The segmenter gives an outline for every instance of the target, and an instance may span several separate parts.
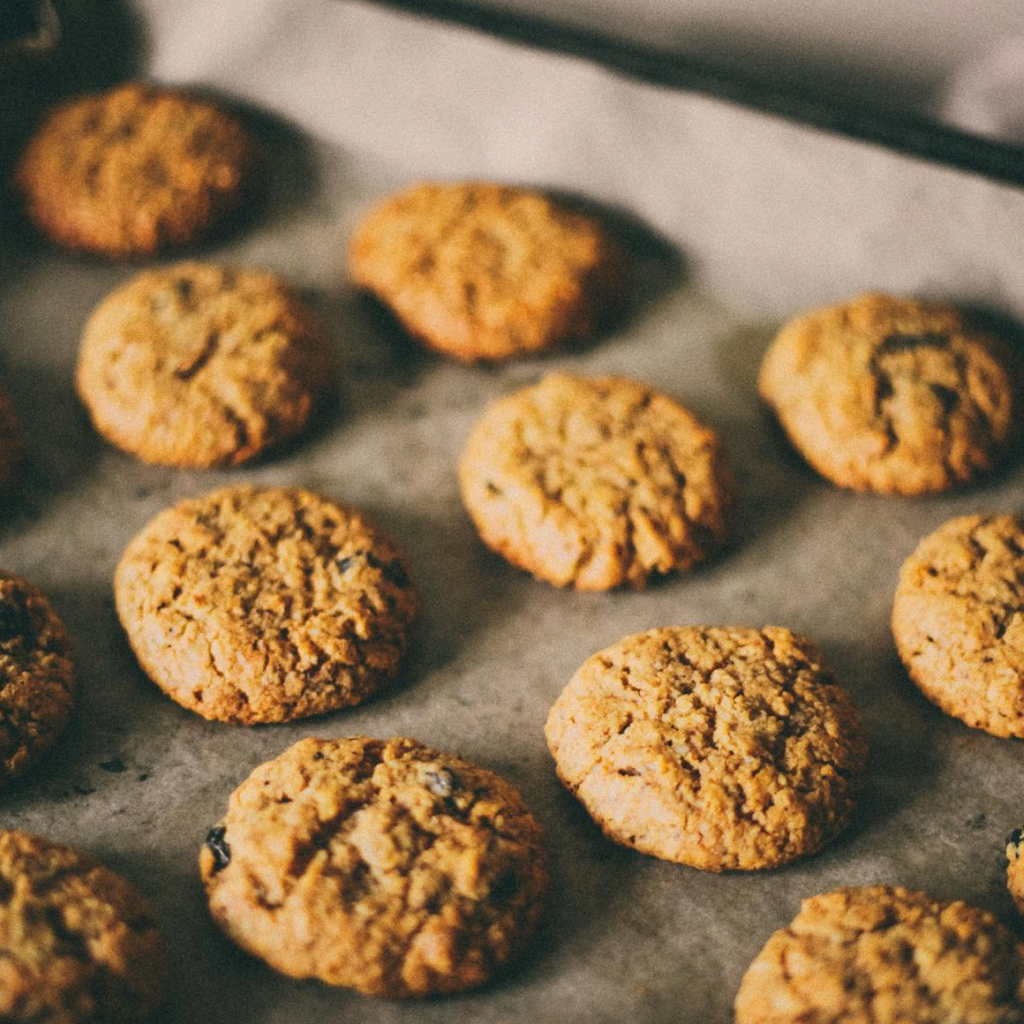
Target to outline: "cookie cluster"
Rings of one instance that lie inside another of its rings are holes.
[[[223,819],[210,829],[198,863],[213,919],[230,940],[282,973],[394,999],[453,993],[484,984],[525,949],[542,915],[550,877],[542,827],[515,786],[483,767],[410,738],[305,739],[256,769],[231,795]],[[665,627],[631,635],[586,659],[551,707],[544,732],[558,776],[612,843],[708,872],[768,870],[817,853],[853,821],[868,765],[868,737],[857,708],[812,641],[783,627]],[[182,501],[158,514],[126,548],[113,580],[117,613],[140,667],[175,702],[205,718],[248,726],[317,716],[366,702],[398,676],[420,607],[409,559],[364,513],[301,487],[233,485]],[[718,432],[673,398],[635,380],[560,372],[493,402],[471,430],[456,471],[463,502],[484,544],[514,566],[556,586],[595,591],[638,588],[716,557],[729,543],[738,488]],[[147,463],[194,469],[239,466],[301,436],[337,385],[332,339],[299,295],[271,272],[190,261],[140,273],[100,302],[84,327],[74,382],[98,434]],[[1017,391],[1011,359],[1001,342],[949,305],[871,294],[799,317],[783,328],[763,359],[758,387],[792,444],[815,470],[839,486],[890,495],[923,495],[966,484],[997,465],[1014,443]],[[411,338],[461,363],[506,360],[592,339],[629,309],[632,275],[628,250],[600,216],[523,187],[471,183],[417,185],[380,203],[356,228],[348,250],[351,279],[386,306]],[[256,182],[255,145],[242,121],[204,98],[132,83],[53,110],[25,150],[16,175],[28,218],[56,244],[113,258],[149,257],[199,240],[225,225]],[[1021,1022],[1024,958],[1009,932],[985,912],[907,889],[868,885],[814,896],[752,963],[735,1001],[738,1024],[795,1024],[799,1021]],[[151,909],[128,883],[85,855],[33,835],[0,831],[0,1018],[14,1022],[141,1022],[160,1002],[162,955]],[[945,712],[998,736],[1024,737],[1024,524],[1010,515],[957,517],[923,540],[901,569],[892,616],[894,643],[913,683]],[[22,774],[56,742],[71,716],[75,687],[70,637],[46,598],[23,578],[0,572],[0,786]],[[0,395],[0,488],[14,488],[24,447],[11,404]],[[1010,890],[1024,906],[1020,843],[1010,838]]]

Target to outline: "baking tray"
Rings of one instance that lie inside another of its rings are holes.
[[[1011,320],[1024,312],[1024,195],[1017,189],[708,98],[627,79],[571,56],[548,54],[368,5],[262,1],[216,11],[196,0],[135,6],[141,68],[158,79],[212,88],[247,106],[272,170],[263,206],[233,233],[201,251],[203,258],[273,267],[305,289],[329,326],[345,370],[337,403],[301,442],[248,469],[197,474],[143,466],[98,441],[73,395],[71,372],[81,326],[91,307],[135,269],[62,255],[17,230],[9,216],[0,235],[0,379],[19,405],[32,455],[22,498],[0,527],[0,564],[34,579],[52,598],[76,639],[80,706],[59,748],[21,783],[0,794],[0,822],[88,848],[152,898],[166,937],[170,992],[159,1020],[176,1024],[303,1024],[314,1021],[561,1024],[726,1024],[740,976],[772,931],[791,920],[802,898],[838,885],[891,881],[974,902],[1015,923],[1003,880],[1003,838],[1023,817],[1021,745],[972,731],[936,711],[910,686],[894,654],[887,624],[898,567],[919,538],[953,514],[1021,509],[1024,485],[1019,459],[976,487],[945,497],[909,501],[843,493],[816,477],[790,451],[756,400],[756,364],[782,317],[869,286],[952,297]],[[547,829],[554,867],[550,909],[527,956],[485,990],[449,999],[397,1004],[281,977],[234,949],[209,922],[195,864],[201,842],[248,771],[302,736],[409,735],[482,763],[518,784]],[[864,712],[872,745],[868,792],[853,828],[819,855],[776,872],[716,876],[647,858],[610,844],[558,783],[541,734],[548,706],[586,656],[632,632],[663,624],[782,624],[813,636]],[[424,616],[397,684],[366,706],[298,724],[248,729],[206,722],[172,704],[139,671],[114,617],[112,571],[127,541],[158,511],[179,499],[235,481],[303,485],[363,508],[404,546],[423,596]],[[695,572],[670,578],[642,593],[582,594],[558,591],[511,568],[481,547],[458,499],[454,469],[464,439],[486,401],[560,369],[634,376],[676,396],[722,433],[740,482],[739,520],[730,549]],[[417,349],[344,278],[342,245],[368,203],[418,177],[489,177],[529,182],[594,198],[617,221],[641,261],[641,293],[632,314],[615,332],[580,349],[491,369],[454,366]],[[250,18],[244,38],[223,28],[244,7]]]

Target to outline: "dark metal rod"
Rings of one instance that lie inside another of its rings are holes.
[[[671,52],[641,46],[597,32],[551,22],[526,14],[496,9],[458,0],[365,0],[373,3],[460,25],[513,42],[592,61],[631,78],[676,89],[697,92],[823,130],[880,145],[892,150],[1024,187],[1024,147],[987,139],[916,114],[896,112],[883,108],[827,101],[798,94],[758,80],[721,72]]]

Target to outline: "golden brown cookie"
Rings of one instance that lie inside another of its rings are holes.
[[[644,587],[652,576],[689,568],[716,550],[725,539],[732,503],[732,482],[717,435],[671,399],[639,383],[617,378],[586,378],[551,373],[538,384],[498,400],[489,407],[473,429],[460,460],[459,477],[463,500],[485,543],[515,565],[557,585],[604,591],[617,586]]]
[[[1024,526],[1019,519],[1008,515],[958,517],[946,523],[923,540],[901,568],[893,609],[892,628],[898,652],[912,680],[930,700],[947,713],[998,736],[1024,737]]]
[[[399,550],[356,512],[303,489],[236,486],[184,501],[156,516],[129,545],[115,573],[115,596],[119,617],[142,668],[173,700],[207,718],[246,724],[292,720],[360,703],[394,677],[419,604]]]
[[[373,995],[396,998],[455,992],[479,985],[519,953],[535,928],[547,884],[546,856],[541,829],[516,789],[489,771],[407,739],[378,740],[358,737],[328,741],[307,738],[256,770],[231,796],[226,817],[209,835],[199,861],[214,920],[233,941],[280,972],[299,978],[311,977]]]
[[[0,571],[0,786],[21,775],[53,745],[69,721],[74,702],[74,679],[70,639],[63,624],[39,590],[27,581],[8,572]]]
[[[238,204],[254,163],[254,147],[242,124],[213,105],[178,91],[141,83],[128,83],[109,91],[72,100],[51,111],[30,142],[18,165],[17,178],[31,221],[51,239],[66,246],[114,257],[142,256],[190,242],[208,231]]]
[[[1018,828],[1011,833],[1007,839],[1006,853],[1008,862],[1007,869],[1007,888],[1015,904],[1020,912],[1024,915],[1024,858],[1024,829]]]
[[[127,1024],[146,1020],[159,1002],[162,982],[161,942],[150,906],[125,879],[97,863],[90,855],[30,834],[0,830],[0,1019],[9,1024]]]
[[[374,208],[357,228],[350,245],[349,266],[354,281],[387,304],[410,333],[430,347],[462,361],[497,360],[548,349],[560,343],[589,337],[622,305],[628,286],[627,262],[622,250],[599,223],[590,217],[566,210],[540,193],[520,188],[481,183],[418,184]]]
[[[77,388],[97,430],[112,443],[150,463],[199,468],[239,464],[301,431],[334,375],[331,346],[315,317],[289,288],[272,274],[189,262],[139,275],[104,299],[92,314],[84,329],[76,375]]]
[[[790,926],[775,932],[745,974],[735,1001],[735,1024],[963,1024],[1020,1024],[1024,1019],[1024,958],[1015,937],[989,914],[963,903],[936,901],[923,892],[877,885],[840,889],[807,899]]]
[[[545,735],[562,781],[612,840],[654,856],[710,871],[771,869],[819,850],[848,825],[861,789],[866,757],[866,737],[852,699],[822,667],[820,653],[810,641],[779,628],[670,627],[633,635],[589,658],[574,675],[549,712]]]
[[[840,486],[883,493],[913,495],[941,491],[966,482],[993,465],[1006,450],[1014,416],[1014,385],[1002,345],[973,329],[961,314],[945,304],[867,294],[851,301],[811,312],[791,322],[781,331],[764,358],[758,383],[763,400],[773,409],[793,445],[818,472]]]
[[[24,453],[24,441],[15,410],[9,398],[0,391],[0,501],[8,494],[15,482]]]

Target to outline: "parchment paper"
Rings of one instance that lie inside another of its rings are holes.
[[[50,594],[77,641],[81,707],[59,748],[22,783],[0,794],[0,823],[87,847],[153,898],[166,935],[170,990],[162,1020],[179,1024],[311,1024],[315,1021],[560,1024],[725,1024],[741,974],[773,930],[791,920],[802,898],[838,885],[892,881],[979,903],[1012,924],[1014,914],[1003,886],[1003,837],[1024,818],[1021,745],[972,731],[935,711],[905,680],[887,626],[897,568],[919,538],[955,513],[1021,509],[1024,483],[1019,461],[980,485],[948,497],[913,501],[859,496],[834,489],[798,462],[757,404],[756,365],[778,322],[805,306],[873,288],[941,295],[1024,316],[1024,194],[699,98],[623,81],[594,68],[362,5],[148,0],[132,16],[144,69],[159,79],[214,87],[273,115],[257,119],[273,172],[264,208],[202,256],[275,268],[305,288],[329,324],[346,370],[337,404],[302,442],[250,469],[196,474],[146,467],[99,442],[73,396],[71,374],[79,333],[90,307],[134,270],[62,255],[15,231],[0,240],[0,378],[17,402],[29,436],[32,462],[23,499],[0,528],[0,564],[29,576]],[[496,983],[473,995],[418,1003],[388,1003],[281,977],[235,950],[208,921],[195,863],[203,836],[247,772],[303,736],[410,735],[478,761],[518,783],[548,830],[554,870],[551,909],[528,955]],[[869,792],[854,827],[820,855],[775,873],[716,876],[656,861],[610,845],[558,783],[541,735],[547,708],[578,665],[593,651],[649,626],[700,623],[786,626],[812,635],[864,711],[873,743]],[[242,480],[307,486],[364,508],[406,548],[424,599],[424,619],[397,686],[361,708],[294,725],[248,729],[205,722],[167,700],[137,669],[112,610],[111,573],[127,541],[158,511],[180,498]],[[461,445],[485,401],[561,368],[634,376],[675,395],[723,433],[742,488],[741,518],[731,549],[705,567],[642,592],[582,596],[533,581],[484,551],[459,503],[453,471]],[[640,221],[623,225],[644,266],[641,302],[621,329],[581,350],[493,369],[456,367],[417,350],[344,280],[342,244],[368,202],[416,177],[500,177],[585,194]]]

